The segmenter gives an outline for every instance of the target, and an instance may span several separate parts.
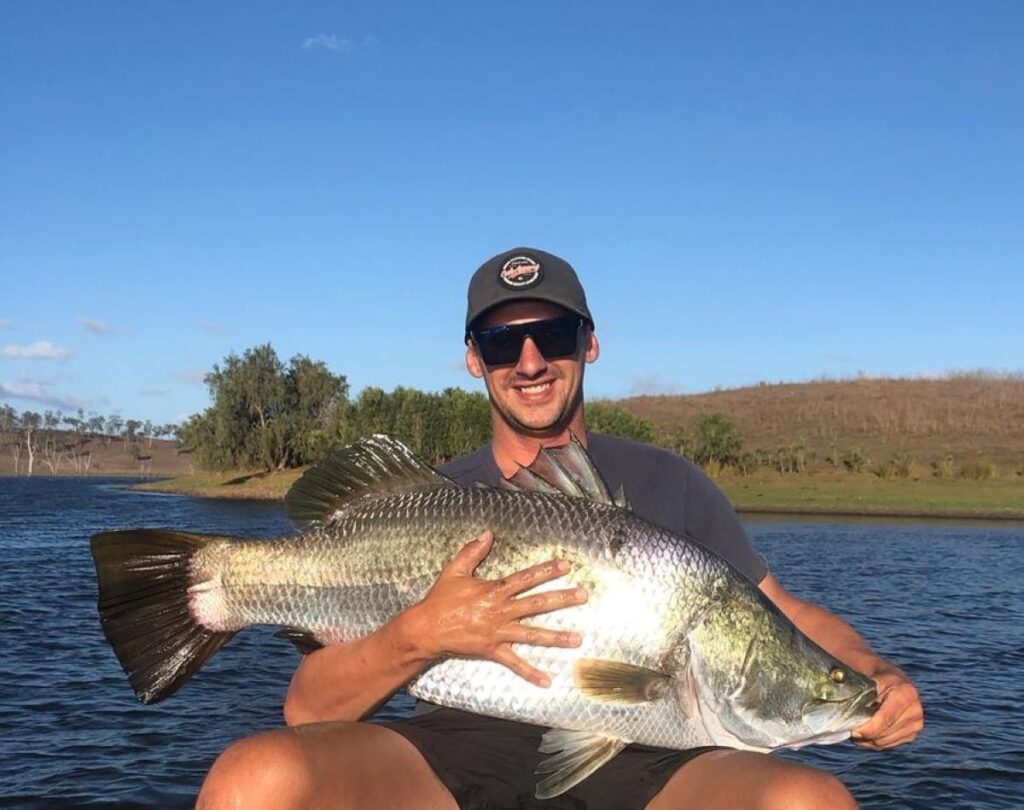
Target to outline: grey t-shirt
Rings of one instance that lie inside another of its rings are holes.
[[[664,449],[625,439],[588,433],[588,452],[612,493],[622,486],[633,512],[644,519],[677,533],[684,534],[718,554],[755,583],[759,583],[768,572],[766,561],[753,547],[726,496],[696,464]],[[478,483],[495,486],[500,482],[501,474],[488,443],[472,453],[438,467],[439,471],[461,484],[468,486]]]

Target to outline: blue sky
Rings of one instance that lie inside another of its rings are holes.
[[[351,386],[477,387],[461,364],[465,286],[474,268],[493,253],[524,243],[558,253],[574,263],[587,289],[604,352],[586,378],[589,396],[682,392],[821,377],[934,375],[956,370],[1022,371],[1024,334],[1024,5],[1016,2],[386,3],[40,2],[0,6],[0,400],[19,408],[76,407],[161,422],[178,419],[209,404],[201,376],[228,353],[270,341],[283,359],[302,352],[347,375]]]

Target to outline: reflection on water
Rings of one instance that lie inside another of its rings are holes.
[[[110,806],[190,806],[202,778],[217,753],[238,737],[281,724],[281,701],[297,659],[292,647],[262,627],[242,633],[176,696],[154,707],[138,705],[98,625],[88,537],[99,530],[142,525],[266,537],[290,531],[278,504],[161,497],[122,490],[121,482],[92,479],[0,479],[0,543],[6,564],[0,569],[0,613],[4,628],[4,664],[0,708],[0,805],[25,807]],[[1024,533],[1021,525],[820,520],[748,518],[749,531],[780,580],[794,593],[825,604],[845,617],[916,680],[924,698],[929,725],[913,745],[881,754],[863,752],[848,743],[784,754],[839,773],[865,807],[1017,808],[1024,806],[1024,737],[1021,706],[1024,700]],[[409,701],[400,695],[381,711],[387,717],[408,711]]]

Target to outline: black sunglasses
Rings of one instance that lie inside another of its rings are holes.
[[[513,325],[501,325],[472,329],[471,334],[479,350],[484,363],[488,366],[510,365],[518,362],[526,336],[531,338],[545,359],[552,359],[575,355],[578,349],[579,337],[584,320],[577,315],[567,315],[554,318]]]

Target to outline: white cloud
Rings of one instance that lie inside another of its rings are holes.
[[[353,49],[354,43],[350,39],[331,34],[319,34],[307,38],[303,43],[303,48],[309,50],[327,50],[340,53],[348,53]]]
[[[664,395],[681,393],[681,386],[674,382],[665,378],[662,374],[655,371],[648,371],[625,375],[629,385],[628,396],[655,395]]]
[[[67,396],[50,390],[47,384],[29,380],[20,380],[9,383],[0,383],[0,396],[15,399],[28,400],[46,406],[72,410],[86,406],[81,400],[72,396]]]
[[[102,320],[92,319],[83,317],[78,319],[80,324],[88,331],[94,334],[103,335],[112,333],[114,330],[106,321]]]
[[[30,345],[25,346],[10,344],[5,346],[0,353],[4,358],[27,359],[63,359],[71,356],[71,352],[48,341],[38,341]]]

